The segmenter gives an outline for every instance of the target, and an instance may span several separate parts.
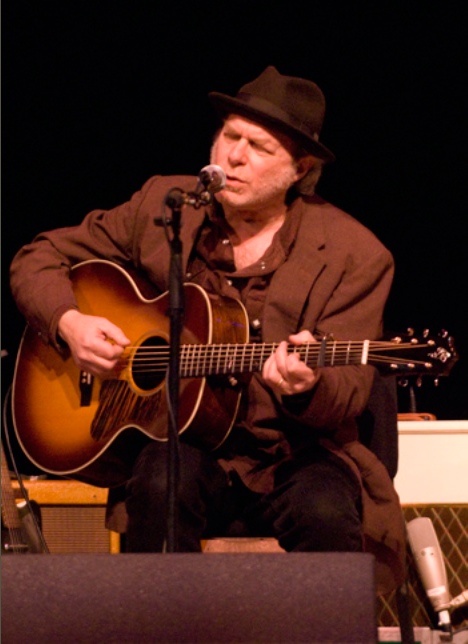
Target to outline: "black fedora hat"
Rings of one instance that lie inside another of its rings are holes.
[[[325,115],[325,98],[319,87],[311,81],[304,79],[280,74],[275,67],[269,66],[254,80],[244,85],[234,97],[212,91],[208,96],[218,113],[222,116],[232,113],[241,115],[286,134],[303,145],[311,154],[327,162],[335,160],[335,155],[318,140]]]

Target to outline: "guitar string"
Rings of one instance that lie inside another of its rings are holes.
[[[260,345],[252,344],[248,345],[224,344],[211,344],[207,345],[194,343],[181,345],[181,354],[192,352],[199,354],[211,354],[214,352],[238,353],[243,355],[247,353],[259,354],[266,353],[272,354],[278,345]],[[169,346],[160,347],[156,345],[152,347],[138,345],[133,347],[127,347],[127,349],[136,350],[141,354],[148,355],[162,355],[169,354]],[[351,347],[327,349],[325,353],[335,355],[343,355],[347,354],[358,355],[362,355],[362,348],[356,349]],[[290,349],[289,352],[308,354],[320,354],[320,347],[314,348],[305,348],[299,347],[294,349]],[[400,349],[413,348],[409,344],[407,348],[399,346]],[[387,347],[379,347],[381,351],[385,351]],[[238,351],[238,346],[243,346],[244,348]]]
[[[279,343],[263,343],[259,344],[253,343],[242,344],[232,343],[213,343],[209,344],[203,343],[187,343],[181,345],[181,353],[192,351],[199,353],[204,351],[209,354],[215,351],[236,351],[238,347],[242,347],[241,352],[244,353],[248,351],[256,353],[262,353],[267,351],[271,353],[279,346]],[[326,346],[326,353],[342,354],[351,353],[354,355],[360,355],[363,351],[362,343],[358,343],[360,346],[354,347],[347,342],[345,342],[340,345],[330,346]],[[388,344],[371,343],[369,346],[371,352],[375,347],[382,351],[392,351],[404,349],[418,349],[427,348],[431,345],[397,344]],[[142,345],[128,345],[125,350],[138,350],[139,352],[146,353],[154,352],[155,355],[169,353],[169,345],[156,345],[152,346]],[[321,349],[320,343],[311,343],[307,346],[301,345],[296,346],[289,345],[289,352],[310,353],[320,353]]]
[[[247,344],[243,345],[229,344],[186,344],[181,346],[181,361],[190,364],[196,369],[196,363],[208,360],[219,366],[224,362],[224,368],[229,367],[230,371],[235,370],[236,366],[240,368],[246,364],[257,364],[258,360],[262,361],[275,350],[279,343],[270,344]],[[156,369],[166,370],[169,354],[169,346],[156,346],[127,347],[127,351],[136,348],[137,353],[121,359],[121,364],[125,365],[131,362],[139,372],[149,366],[152,370]],[[428,365],[428,360],[409,359],[408,357],[380,356],[373,353],[374,347],[378,347],[382,351],[395,351],[395,348],[402,349],[415,349],[415,345],[411,343],[388,343],[376,341],[370,343],[367,361],[372,363],[389,364],[396,363],[422,365]],[[353,364],[360,363],[362,356],[362,342],[344,342],[327,345],[324,355],[326,364],[332,364],[339,359],[346,358],[344,365],[349,361]],[[321,348],[320,343],[311,345],[290,346],[288,351],[300,353],[309,363],[313,358],[318,358]],[[431,345],[418,345],[417,349]],[[332,359],[327,363],[327,357]],[[241,350],[236,350],[241,346]]]

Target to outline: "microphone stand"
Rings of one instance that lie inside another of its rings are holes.
[[[183,323],[184,303],[182,283],[182,243],[180,239],[181,210],[183,204],[167,199],[166,203],[172,208],[172,217],[169,223],[172,229],[173,235],[169,242],[171,251],[169,273],[169,300],[170,334],[169,360],[167,378],[168,402],[168,454],[167,477],[167,521],[166,552],[177,552],[177,493],[179,482],[178,426],[180,357],[180,339]]]
[[[211,193],[207,190],[196,192],[187,193],[177,188],[172,188],[165,198],[165,205],[171,209],[173,216],[169,219],[165,218],[162,225],[172,227],[172,238],[168,238],[170,247],[169,290],[170,339],[168,371],[167,376],[168,404],[168,453],[167,476],[167,530],[165,552],[177,552],[178,548],[177,521],[178,517],[177,500],[179,481],[179,451],[178,432],[180,373],[180,339],[183,326],[184,302],[182,258],[182,243],[180,239],[181,215],[182,207],[187,204],[191,205],[195,208],[211,203]],[[162,220],[156,217],[155,222],[159,226]]]

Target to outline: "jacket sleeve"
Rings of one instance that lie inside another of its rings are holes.
[[[145,210],[142,206],[155,177],[153,177],[126,203],[108,211],[96,210],[90,212],[79,226],[61,228],[40,234],[30,243],[21,248],[14,258],[10,268],[10,282],[13,296],[18,307],[29,325],[41,335],[44,341],[50,343],[59,348],[57,341],[57,323],[64,312],[77,306],[69,276],[70,270],[74,265],[90,259],[103,258],[123,265],[137,261],[134,249],[145,228],[144,216],[139,215]]]
[[[380,338],[383,332],[383,316],[393,277],[394,265],[391,253],[380,244],[376,243],[372,252],[351,256],[344,264],[339,278],[318,319],[313,322],[305,317],[305,328],[313,328],[314,335],[319,338],[330,334],[335,340],[372,340]],[[323,429],[333,429],[349,419],[361,415],[365,410],[371,391],[375,375],[375,368],[368,365],[316,368],[317,382],[313,390],[306,396],[283,397],[282,401],[286,415],[291,415],[302,424],[309,425]]]

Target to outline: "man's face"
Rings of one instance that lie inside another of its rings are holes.
[[[289,150],[290,146],[289,139],[279,134],[275,134],[254,122],[239,116],[231,115],[226,120],[216,138],[211,151],[211,162],[222,167],[227,176],[226,187],[215,197],[225,206],[241,209],[254,210],[284,204],[286,194],[289,188],[299,177],[297,166]]]

